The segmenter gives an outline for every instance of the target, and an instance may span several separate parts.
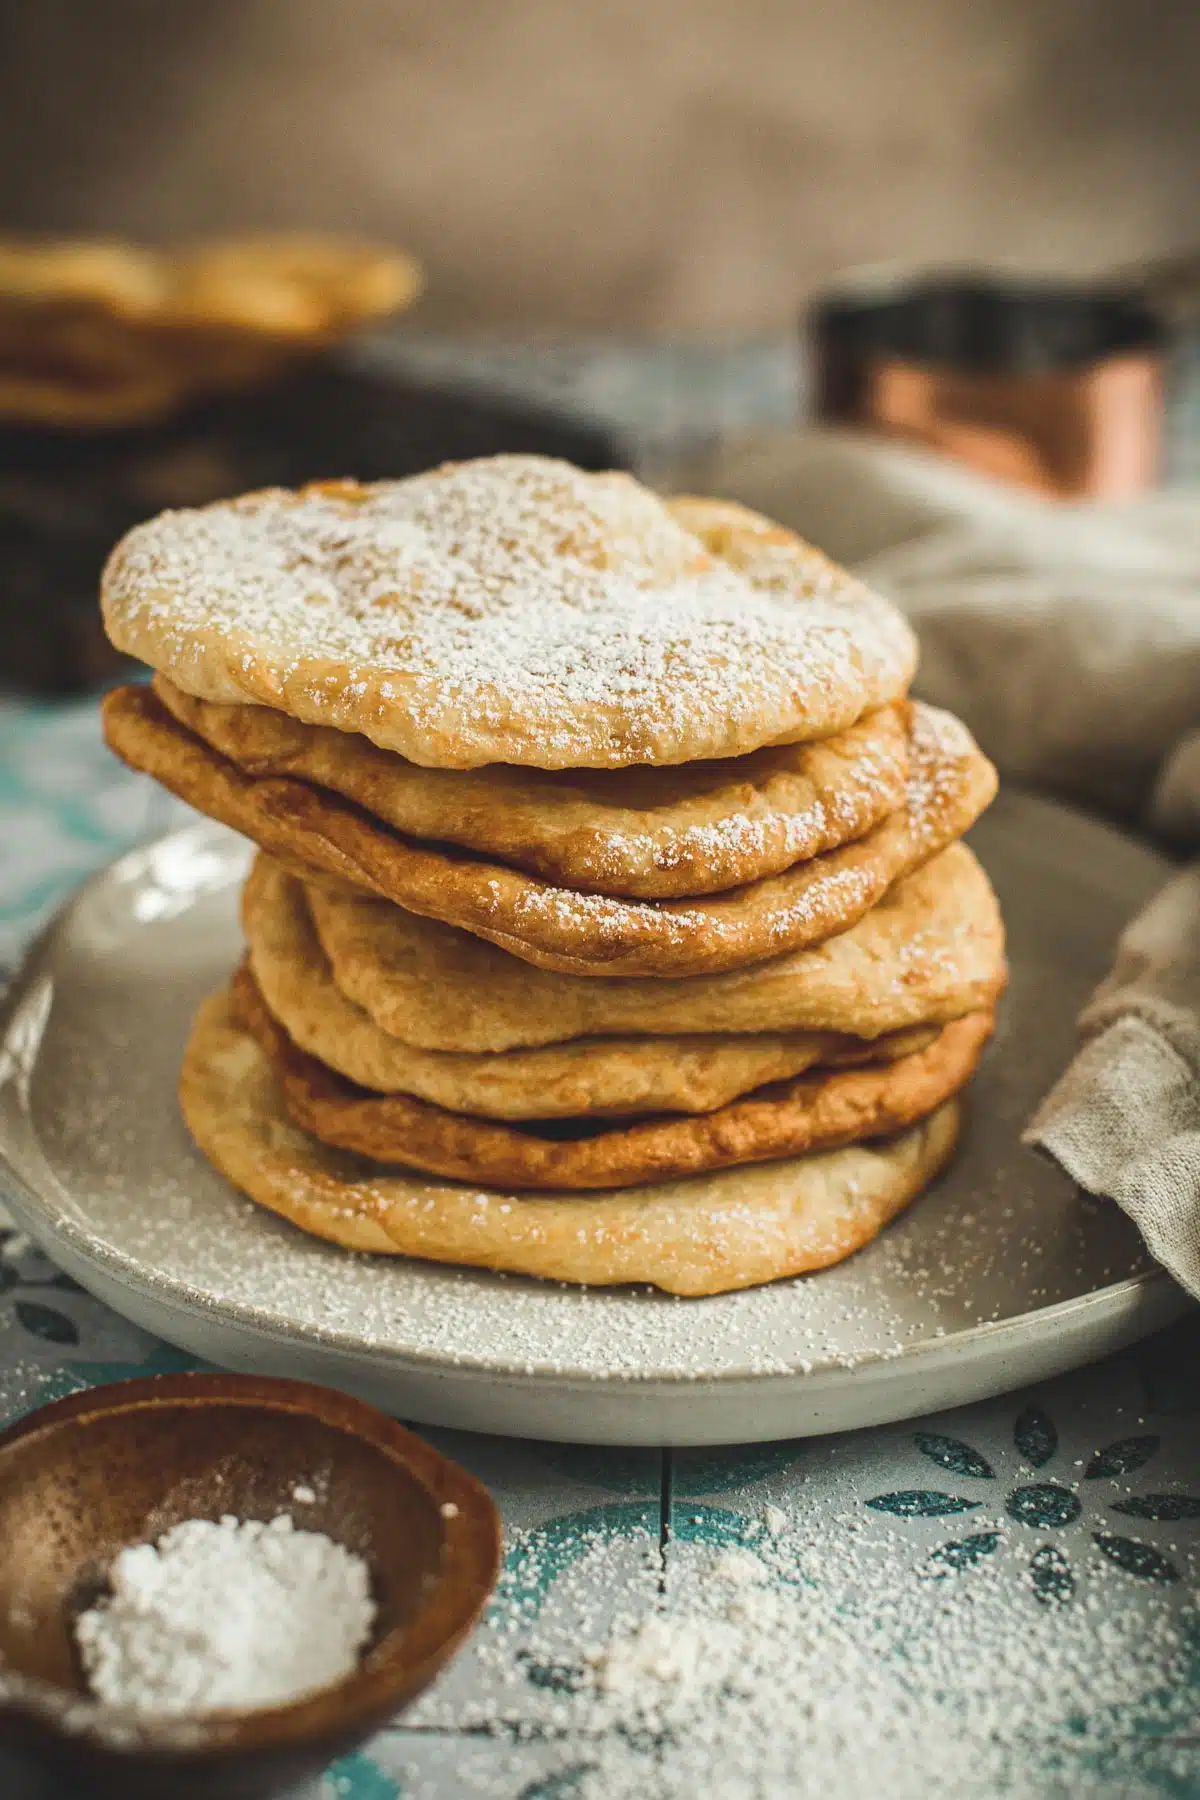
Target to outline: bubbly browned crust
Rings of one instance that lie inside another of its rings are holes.
[[[348,799],[384,824],[415,838],[459,845],[569,889],[640,899],[665,899],[723,892],[861,838],[905,802],[908,763],[906,717],[901,706],[880,709],[830,740],[762,749],[738,759],[659,768],[551,772],[496,765],[471,771],[424,768],[377,747],[362,735],[302,723],[271,707],[222,704],[195,699],[159,675],[153,689],[178,722],[255,779],[294,777]]]
[[[944,1028],[929,1048],[881,1066],[812,1074],[772,1086],[706,1114],[609,1124],[591,1135],[560,1137],[539,1129],[468,1117],[405,1094],[378,1096],[358,1088],[294,1045],[265,1006],[252,974],[244,964],[233,981],[233,1011],[238,1023],[248,1029],[272,1062],[289,1116],[321,1141],[388,1165],[400,1165],[471,1182],[524,1189],[604,1190],[814,1152],[901,1131],[936,1109],[969,1081],[995,1022],[990,1012],[976,1012]]]
[[[508,1193],[381,1170],[360,1157],[324,1146],[291,1122],[267,1057],[231,1016],[227,993],[201,1008],[185,1056],[179,1090],[185,1121],[201,1151],[241,1191],[302,1229],[350,1249],[410,1256],[592,1285],[652,1284],[674,1294],[698,1296],[743,1288],[829,1266],[866,1244],[932,1181],[952,1155],[960,1124],[959,1102],[951,1101],[897,1137],[730,1171],[595,1196]]]
[[[107,743],[130,765],[149,773],[188,803],[248,836],[293,870],[329,874],[408,910],[466,930],[543,969],[586,976],[700,976],[739,968],[823,941],[849,928],[878,902],[894,882],[961,835],[987,806],[995,791],[995,772],[962,726],[929,708],[913,708],[908,804],[861,840],[724,895],[669,903],[622,901],[553,887],[509,867],[402,837],[339,796],[290,777],[254,778],[181,726],[151,692],[128,686],[107,695],[102,712]]]
[[[494,1054],[457,1053],[423,1049],[383,1031],[364,1009],[341,993],[315,931],[303,884],[260,854],[243,889],[242,912],[252,970],[267,1006],[295,1044],[356,1084],[379,1093],[408,1093],[454,1111],[485,1117],[520,1119],[667,1112],[708,1112],[766,1083],[792,1078],[815,1066],[830,1067],[893,1059],[927,1047],[938,1028],[917,1026],[869,1040],[831,1032],[736,1033],[580,1038],[565,1044]]]

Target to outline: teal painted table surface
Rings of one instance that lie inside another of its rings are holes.
[[[491,1487],[505,1520],[507,1564],[486,1623],[446,1675],[395,1727],[327,1773],[310,1800],[578,1800],[711,1795],[723,1800],[799,1795],[1159,1796],[1200,1797],[1200,1612],[1200,1331],[1190,1320],[1133,1351],[1045,1386],[932,1419],[839,1437],[715,1452],[613,1451],[426,1432]],[[102,747],[94,703],[52,706],[0,705],[0,956],[11,965],[36,927],[82,876],[187,814],[149,783],[122,770]],[[0,1416],[7,1419],[83,1386],[191,1365],[191,1359],[124,1321],[59,1273],[28,1240],[0,1223]],[[36,1800],[88,1800],[41,1789]]]

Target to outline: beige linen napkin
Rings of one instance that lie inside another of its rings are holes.
[[[922,652],[919,692],[964,717],[1004,775],[1103,811],[1178,850],[1200,850],[1200,493],[1161,493],[1118,506],[1061,506],[1024,495],[926,454],[850,435],[813,431],[721,448],[659,476],[674,486],[735,497],[796,528],[901,603],[920,633]],[[1173,878],[1119,940],[1112,972],[1081,1016],[1081,1049],[1028,1126],[1026,1141],[1048,1151],[1084,1188],[1117,1201],[1137,1223],[1151,1251],[1185,1287],[1200,1297],[1200,869],[1199,865]]]

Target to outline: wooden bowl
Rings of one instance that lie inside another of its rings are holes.
[[[75,1395],[25,1417],[0,1436],[0,1741],[13,1751],[74,1778],[91,1800],[160,1800],[199,1796],[235,1800],[274,1795],[316,1772],[377,1729],[430,1683],[476,1623],[499,1567],[499,1522],[485,1488],[420,1439],[365,1403],[309,1383],[234,1375],[187,1374],[119,1383]],[[74,1644],[72,1619],[101,1593],[113,1558],[125,1545],[157,1539],[169,1526],[193,1517],[270,1519],[284,1510],[366,1558],[379,1611],[371,1643],[359,1667],[341,1682],[293,1703],[262,1710],[159,1720],[102,1706],[88,1696]]]

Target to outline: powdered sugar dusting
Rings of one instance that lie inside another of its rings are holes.
[[[277,489],[201,510],[167,513],[131,532],[114,554],[105,578],[106,617],[115,640],[199,691],[212,685],[215,656],[230,689],[211,698],[272,698],[302,717],[355,729],[421,762],[442,760],[429,749],[458,734],[465,742],[495,741],[487,760],[531,761],[540,742],[547,768],[585,761],[594,742],[596,766],[738,753],[809,722],[812,736],[840,727],[903,689],[914,661],[911,634],[896,610],[805,547],[765,546],[761,557],[738,569],[709,553],[656,496],[623,475],[594,476],[546,458],[494,457],[372,487],[329,483],[294,494]]]
[[[963,779],[963,769],[975,753],[973,741],[965,726],[951,713],[923,704],[917,704],[912,708],[908,801],[910,828],[917,854],[937,846],[939,825],[953,807]]]
[[[733,810],[719,820],[675,828],[662,824],[657,835],[624,833],[621,839],[660,870],[693,867],[704,869],[729,865],[754,866],[770,852],[780,868],[806,854],[815,843],[831,847],[846,841],[855,833],[865,797],[890,793],[894,785],[895,760],[877,745],[859,751],[843,785],[813,798],[805,808],[794,812]]]

